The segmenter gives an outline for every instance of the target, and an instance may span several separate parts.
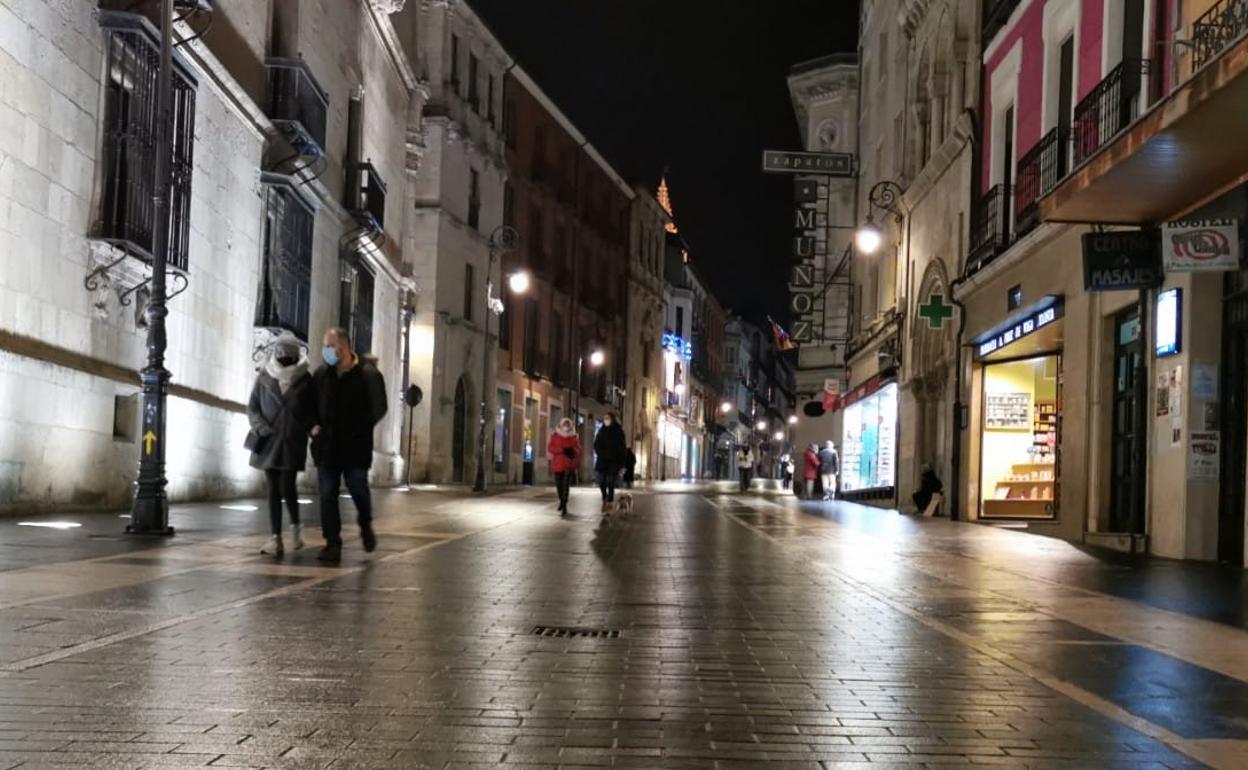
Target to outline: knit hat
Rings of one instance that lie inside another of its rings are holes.
[[[272,343],[272,348],[273,356],[279,358],[286,357],[299,358],[301,351],[301,345],[298,339],[288,332],[284,332]]]

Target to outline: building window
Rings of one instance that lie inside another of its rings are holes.
[[[684,330],[684,308],[679,306],[675,308],[675,334],[680,337],[684,338],[686,336]]]
[[[339,325],[346,330],[356,352],[362,354],[371,352],[372,344],[374,296],[374,275],[360,262],[358,254],[350,253],[340,257],[340,302]]]
[[[288,330],[304,341],[308,341],[314,211],[287,183],[265,184],[264,191],[265,211],[262,238],[262,262],[255,321],[255,327]]]
[[[495,76],[490,73],[487,77],[486,104],[487,119],[490,125],[494,125],[496,116],[495,105]]]
[[[516,110],[515,102],[511,100],[504,99],[503,128],[506,143],[509,148],[515,149],[517,141]]]
[[[156,190],[152,169],[156,166],[157,144],[156,96],[161,47],[151,26],[139,15],[100,11],[100,20],[106,34],[105,49],[104,110],[101,212],[96,235],[147,263],[151,261],[155,226],[152,202]],[[171,268],[187,271],[196,82],[176,60],[173,79],[170,214],[167,261]]]
[[[544,257],[545,253],[544,232],[544,217],[541,209],[534,205],[530,213],[530,222],[527,242],[529,246],[530,264],[535,267],[544,267],[545,263]]]
[[[525,372],[531,373],[535,372],[538,354],[539,314],[539,306],[536,299],[528,299],[525,304],[523,355],[523,368]]]
[[[643,337],[640,340],[642,351],[642,376],[646,378],[651,378],[651,355],[654,345],[653,340]]]
[[[468,100],[473,110],[479,113],[481,112],[479,85],[479,58],[474,54],[469,52],[468,63]]]
[[[464,281],[463,310],[463,318],[467,321],[472,321],[474,305],[473,299],[475,288],[475,268],[471,263],[465,264]]]
[[[452,87],[458,94],[460,81],[459,72],[459,37],[452,33],[451,38],[450,82]]]
[[[563,352],[563,320],[561,314],[553,313],[551,321],[551,344],[550,355],[551,363],[550,367],[551,379],[558,383],[563,383],[563,363],[564,359]]]
[[[502,292],[502,303],[503,311],[499,317],[499,347],[503,350],[510,350],[511,346],[512,332],[511,328],[513,315],[513,305],[514,301],[513,296],[510,292]]]
[[[514,189],[509,182],[504,184],[503,199],[503,211],[502,213],[504,225],[514,227]]]
[[[470,170],[469,188],[468,209],[467,221],[469,226],[475,229],[479,228],[480,220],[480,176],[478,170]]]

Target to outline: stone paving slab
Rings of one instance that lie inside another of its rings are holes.
[[[55,636],[69,654],[20,670],[0,671],[0,767],[246,767],[301,768],[527,767],[1100,768],[1193,768],[1205,765],[946,632],[992,635],[1003,644],[1059,645],[1075,656],[1090,644],[1117,645],[1121,640],[931,576],[905,564],[880,559],[861,582],[797,556],[836,533],[806,528],[782,511],[746,520],[697,495],[638,493],[635,514],[610,528],[598,528],[592,495],[578,489],[571,519],[560,519],[542,495],[506,495],[483,501],[445,496],[392,496],[380,521],[384,558],[348,561],[340,571],[325,570],[298,556],[279,564],[245,555],[183,573],[171,567],[182,559],[131,550],[85,555],[95,563],[158,572],[143,579],[0,610],[0,632]],[[163,618],[159,627],[78,647],[56,627],[67,613],[95,611],[102,617]],[[532,634],[535,625],[618,629],[618,639],[544,638]],[[245,532],[195,540],[188,556],[252,547]],[[915,598],[910,611],[876,594],[883,589]],[[759,522],[795,531],[782,538],[754,529]],[[64,574],[91,572],[71,558]],[[732,501],[731,510],[752,510],[749,501]],[[171,557],[185,546],[163,545]]]

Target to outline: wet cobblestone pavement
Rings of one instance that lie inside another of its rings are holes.
[[[632,516],[600,528],[592,491],[577,490],[571,520],[557,517],[552,495],[540,489],[476,499],[442,491],[379,494],[381,548],[368,556],[349,540],[341,568],[320,567],[311,548],[276,561],[256,555],[264,536],[263,513],[197,506],[177,510],[178,536],[166,542],[119,538],[117,515],[69,516],[84,527],[66,531],[0,526],[0,769],[241,767],[300,768],[634,767],[639,768],[1132,768],[1248,768],[1248,640],[1237,577],[1196,566],[1126,565],[1045,538],[940,520],[920,520],[846,504],[800,504],[788,498],[672,486],[661,493],[639,492]],[[1198,584],[1219,595],[1188,603],[1184,593]],[[571,629],[579,635],[534,634],[538,627]]]

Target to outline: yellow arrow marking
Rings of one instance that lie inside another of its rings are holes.
[[[149,430],[148,432],[144,434],[143,439],[145,446],[145,453],[151,456],[154,444],[157,440],[157,436],[154,432]]]

